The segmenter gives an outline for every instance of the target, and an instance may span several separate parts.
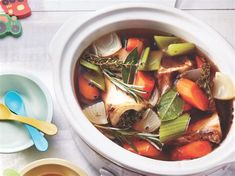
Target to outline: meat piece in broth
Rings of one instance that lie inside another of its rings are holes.
[[[170,57],[166,57],[162,60],[161,65],[161,67],[160,68],[156,74],[156,76],[158,83],[159,90],[162,96],[168,89],[172,88],[174,81],[174,79],[178,73],[181,73],[185,71],[193,69],[194,65],[194,63],[187,57],[175,57],[177,58]]]
[[[219,116],[218,115],[217,113],[213,113],[212,115],[204,118],[190,125],[185,135],[184,135],[173,141],[169,141],[169,144],[173,144],[182,145],[193,142],[194,141],[201,140],[205,140],[209,141],[213,143],[219,144],[222,140],[222,133]]]

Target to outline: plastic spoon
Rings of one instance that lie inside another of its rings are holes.
[[[0,122],[1,120],[6,121],[17,121],[26,124],[30,125],[38,129],[44,133],[48,135],[55,135],[57,132],[57,127],[53,124],[43,121],[38,120],[34,118],[30,118],[22,116],[17,115],[12,113],[6,106],[0,103]]]
[[[7,169],[3,172],[3,176],[20,176],[19,172],[18,174],[14,169]]]
[[[24,116],[28,115],[26,113],[25,106],[20,94],[14,91],[9,91],[5,94],[4,99],[5,105],[13,112],[18,115]],[[25,127],[28,131],[34,143],[36,148],[40,151],[46,151],[48,148],[48,143],[45,137],[35,128],[29,125],[24,124]]]

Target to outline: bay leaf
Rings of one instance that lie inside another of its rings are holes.
[[[132,84],[134,80],[134,76],[137,68],[135,65],[138,63],[138,52],[136,47],[127,57],[124,63],[125,64],[129,65],[122,68],[122,78],[124,82],[125,83]]]
[[[181,115],[183,111],[183,107],[184,103],[182,99],[179,97],[178,92],[173,89],[171,89],[165,93],[160,99],[160,101],[158,105],[157,106],[158,112],[160,117],[162,121],[167,121],[175,119]]]

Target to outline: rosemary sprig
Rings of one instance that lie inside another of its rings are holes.
[[[137,102],[143,101],[143,100],[140,94],[146,94],[147,92],[143,90],[141,90],[142,86],[137,86],[125,83],[121,80],[115,77],[115,75],[111,72],[106,69],[104,69],[103,72],[106,77],[116,86],[123,91],[127,93],[132,96],[135,100]]]
[[[125,62],[122,61],[118,59],[120,58],[115,57],[111,57],[103,58],[94,54],[86,52],[85,52],[81,58],[95,65],[99,66],[104,69],[105,68],[114,71],[121,71],[123,67],[126,68],[131,66],[135,66],[138,67],[138,64],[123,63]]]
[[[111,134],[112,135],[122,143],[128,143],[135,151],[135,148],[132,143],[132,139],[134,138],[138,138],[149,141],[150,142],[156,147],[160,150],[162,150],[163,145],[160,141],[159,136],[158,134],[148,133],[142,133],[134,131],[132,131],[128,128],[123,129],[112,127],[97,125],[95,124],[96,127],[102,130],[104,130],[110,132]]]

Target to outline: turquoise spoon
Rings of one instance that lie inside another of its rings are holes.
[[[5,94],[4,99],[5,105],[13,112],[18,115],[25,116],[27,115],[25,110],[25,106],[20,94],[14,91],[9,91]],[[28,131],[34,143],[37,150],[42,151],[46,151],[48,148],[48,143],[45,137],[35,128],[29,125],[24,124],[25,127]]]

